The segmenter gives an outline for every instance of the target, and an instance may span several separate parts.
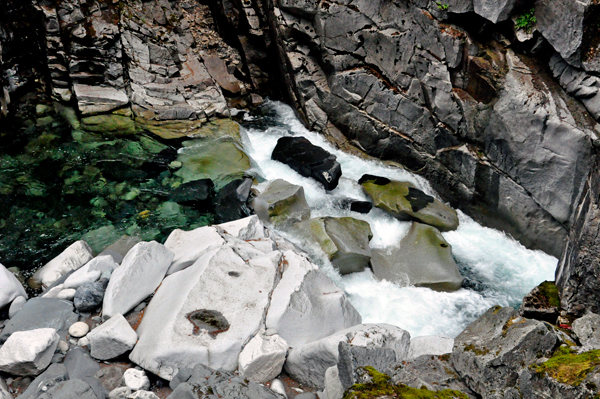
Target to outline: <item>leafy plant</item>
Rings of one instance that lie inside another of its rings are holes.
[[[447,11],[449,7],[449,4],[445,3],[443,3],[440,1],[436,1],[437,8],[443,11]]]
[[[534,7],[528,11],[518,16],[515,22],[515,28],[518,30],[523,30],[528,33],[530,33],[537,21],[537,20],[534,14]]]

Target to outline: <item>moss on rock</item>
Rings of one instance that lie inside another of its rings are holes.
[[[563,346],[557,350],[549,360],[541,364],[532,366],[535,371],[540,374],[546,374],[559,382],[573,386],[577,386],[581,384],[587,375],[600,365],[600,350],[594,350],[577,354],[569,347]]]

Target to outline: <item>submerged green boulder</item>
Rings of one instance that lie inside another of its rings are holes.
[[[133,134],[137,132],[135,122],[129,117],[121,115],[109,114],[101,114],[103,115],[98,115],[82,118],[81,123],[81,128],[87,131],[92,132],[116,134]]]
[[[459,223],[458,216],[455,210],[433,197],[428,195],[409,182],[392,181],[386,178],[370,175],[363,175],[359,181],[365,191],[372,199],[374,206],[384,210],[399,220],[415,220],[435,227],[441,231],[448,231],[455,230]]]
[[[370,260],[371,256],[371,251],[369,247],[369,241],[373,236],[370,226],[368,222],[350,217],[321,217],[310,220],[310,228],[311,236],[315,239],[322,249],[328,256],[334,266],[338,269],[341,274],[345,274],[364,271]]]
[[[232,181],[243,177],[246,171],[250,169],[250,160],[247,156],[232,139],[228,137],[213,139],[194,139],[183,142],[183,147],[179,152],[177,159],[183,165],[174,175],[181,177],[184,183],[196,180],[207,179],[211,179],[217,191]]]
[[[384,279],[404,286],[409,285],[422,286],[441,291],[454,291],[460,289],[463,279],[453,258],[451,246],[442,236],[440,232],[435,228],[421,223],[413,222],[407,235],[402,239],[398,248],[388,249],[378,249],[373,251],[371,263],[375,276],[379,279]]]

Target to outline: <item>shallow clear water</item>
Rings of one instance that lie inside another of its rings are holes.
[[[439,292],[423,287],[401,287],[386,281],[377,281],[370,271],[340,276],[317,247],[282,232],[284,236],[296,242],[316,258],[323,269],[348,295],[352,303],[362,316],[364,322],[384,322],[399,326],[409,331],[412,336],[432,335],[455,336],[477,317],[493,305],[518,306],[524,295],[544,280],[553,280],[557,259],[542,252],[529,250],[510,237],[498,231],[483,227],[459,211],[460,227],[455,231],[442,233],[446,240],[452,245],[454,257],[466,281],[463,288],[453,293]],[[339,151],[321,136],[307,130],[295,116],[291,108],[284,104],[273,102],[267,105],[272,111],[267,119],[255,120],[251,117],[246,117],[245,149],[255,163],[255,172],[266,180],[258,188],[263,188],[271,180],[282,178],[294,184],[302,185],[313,216],[350,216],[368,221],[374,234],[370,247],[381,248],[397,244],[408,231],[411,223],[398,221],[379,209],[374,209],[367,215],[338,209],[333,205],[335,196],[367,200],[357,180],[364,174],[380,175],[395,180],[410,181],[428,194],[437,196],[426,180],[402,169],[388,166],[380,162],[362,159]],[[279,137],[301,134],[313,143],[335,154],[342,167],[343,176],[337,188],[327,193],[316,180],[303,177],[285,165],[269,159]]]

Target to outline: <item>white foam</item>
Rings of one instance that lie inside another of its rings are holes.
[[[363,322],[382,322],[396,325],[409,331],[412,336],[439,335],[454,337],[481,314],[494,305],[517,306],[525,294],[544,280],[553,280],[557,259],[541,252],[528,250],[504,233],[481,226],[459,211],[460,227],[455,231],[442,234],[453,247],[453,253],[462,273],[475,283],[478,289],[462,289],[448,294],[418,287],[401,287],[386,281],[376,281],[371,271],[342,276],[333,268],[319,249],[282,232],[313,255],[322,268],[349,297],[352,303],[363,317]],[[245,149],[256,165],[256,172],[267,181],[258,186],[260,190],[271,180],[281,178],[304,187],[306,198],[312,210],[312,216],[350,216],[368,221],[374,234],[370,247],[379,248],[397,244],[409,229],[411,223],[398,221],[379,209],[373,209],[367,216],[333,207],[335,197],[348,197],[361,200],[368,199],[357,182],[363,174],[379,175],[394,180],[409,181],[430,195],[438,196],[426,180],[403,169],[389,166],[381,162],[368,160],[341,152],[318,134],[307,130],[295,116],[291,107],[272,101],[270,105],[276,111],[279,125],[265,130],[249,129],[243,134]],[[316,180],[303,177],[284,164],[270,160],[271,154],[279,137],[301,134],[313,143],[336,155],[342,167],[343,176],[337,188],[327,193]]]

